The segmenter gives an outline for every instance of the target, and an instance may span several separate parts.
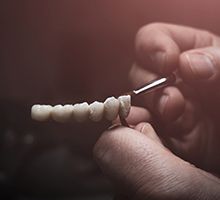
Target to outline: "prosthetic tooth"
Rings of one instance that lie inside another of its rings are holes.
[[[63,106],[61,105],[57,105],[53,107],[52,112],[51,114],[53,119],[58,122],[66,122],[70,120],[72,116],[73,106],[71,105],[65,105]]]
[[[110,121],[112,121],[117,118],[119,110],[119,100],[114,97],[110,97],[106,99],[104,103],[104,114],[106,119]]]
[[[47,121],[50,117],[52,109],[52,106],[48,105],[33,105],[31,111],[32,120],[33,119],[39,121]]]
[[[53,107],[51,114],[53,120],[59,122],[63,122],[62,118],[62,114],[63,106],[61,105],[57,105]]]
[[[125,96],[120,96],[118,99],[120,103],[119,114],[122,116],[120,117],[126,118],[128,115],[130,111],[131,103],[131,96],[129,95],[123,95]]]
[[[99,121],[103,118],[104,110],[104,104],[100,102],[95,101],[94,103],[93,101],[93,103],[89,105],[90,112],[89,116],[90,120],[95,121],[93,122],[97,122]]]
[[[73,107],[73,112],[72,112],[74,119],[78,122],[82,122],[87,120],[89,116],[89,107],[88,103],[85,102],[80,104],[75,104]]]
[[[114,97],[110,97],[106,99],[104,103],[98,102],[96,101],[89,105],[85,102],[80,104],[70,105],[57,105],[53,107],[49,105],[36,105],[32,106],[31,113],[32,118],[39,121],[44,121],[48,120],[51,116],[55,121],[60,122],[66,122],[73,118],[78,122],[82,122],[88,119],[88,118],[93,121],[96,122],[100,121],[103,117],[103,115],[106,119],[111,121],[117,118],[118,113],[121,117],[126,118],[128,115],[130,111],[131,103],[131,96],[129,95],[124,95],[126,96],[121,96],[117,99]]]
[[[73,107],[73,105],[71,105],[67,104],[63,106],[63,116],[65,119],[65,121],[70,121],[68,120],[72,119]]]

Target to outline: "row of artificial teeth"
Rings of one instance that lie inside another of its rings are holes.
[[[73,120],[80,122],[87,121],[85,120],[90,119],[92,121],[98,122],[104,118],[110,121],[115,120],[117,117],[119,113],[121,117],[126,118],[128,115],[130,110],[131,104],[131,96],[129,95],[124,95],[126,96],[121,96],[117,99],[114,97],[110,97],[106,99],[104,103],[98,102],[96,101],[89,105],[89,104],[85,102],[83,103],[72,105],[58,105],[54,106],[48,105],[33,105],[31,110],[31,114],[33,119],[39,121],[46,121],[50,119],[53,119],[54,121],[61,122],[65,122]]]

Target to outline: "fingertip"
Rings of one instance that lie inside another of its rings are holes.
[[[132,125],[135,125],[141,122],[147,122],[151,121],[151,116],[150,112],[146,109],[141,107],[132,106],[129,114],[127,120],[128,123]]]
[[[167,50],[166,54],[166,58],[165,63],[163,67],[162,69],[161,67],[161,71],[160,69],[162,75],[168,75],[175,71],[177,69],[179,60],[179,55],[180,53],[178,48],[175,48],[177,49],[173,51],[173,49],[171,50],[172,49]]]
[[[162,144],[160,139],[154,129],[150,123],[149,123],[144,122],[140,123],[133,128],[138,131],[154,141],[158,143],[158,141],[161,145]]]

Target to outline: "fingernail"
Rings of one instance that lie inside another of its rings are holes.
[[[146,133],[146,124],[144,124],[141,129],[140,132],[142,133]]]
[[[189,53],[185,55],[187,56],[186,57],[188,61],[188,62],[193,74],[194,74],[196,78],[203,79],[207,79],[214,75],[215,71],[214,72],[214,67],[213,60],[211,54],[210,56],[202,53]]]
[[[153,128],[152,127],[149,123],[145,123],[141,129],[140,132],[144,134],[149,134],[147,133],[152,132]]]
[[[160,70],[158,71],[162,73],[164,68],[165,63],[166,53],[162,51],[157,51],[159,52],[155,52],[149,55],[153,64]]]
[[[168,100],[169,98],[169,96],[165,94],[163,94],[159,101],[158,107],[159,113],[162,117],[164,115],[164,111]]]

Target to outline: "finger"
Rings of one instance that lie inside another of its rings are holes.
[[[185,100],[185,106],[184,111],[177,119],[177,120],[172,123],[166,124],[166,131],[168,134],[180,139],[180,138],[185,137],[185,135],[190,133],[195,126],[196,124],[201,118],[202,112],[201,114],[201,109],[198,104],[196,104],[193,102],[189,100]],[[169,136],[168,139],[170,138]],[[165,131],[164,129],[163,131]],[[178,149],[178,146],[177,147]]]
[[[197,85],[213,86],[215,84],[220,82],[220,47],[206,47],[208,48],[203,48],[187,51],[183,53],[180,57],[180,71],[182,76],[184,80],[192,84]]]
[[[139,131],[124,127],[120,127],[104,132],[94,148],[94,156],[98,164],[104,173],[109,176],[114,183],[121,189],[122,193],[127,195],[133,199],[145,199],[149,198],[156,199],[188,199],[194,197],[194,199],[200,199],[201,196],[209,194],[216,194],[219,188],[216,188],[216,183],[210,184],[207,192],[207,180],[201,178],[193,167],[186,162],[173,155],[172,153],[152,139],[147,137],[147,135],[139,132]],[[215,184],[215,190],[213,187]]]
[[[203,47],[220,45],[220,41],[218,37],[213,34],[206,31],[191,28],[182,26],[168,24],[158,23],[155,23],[142,27],[137,34],[135,43],[137,59],[141,66],[145,66],[158,73],[165,74],[169,73],[173,71],[177,68],[180,53],[187,50],[195,48],[201,48]]]
[[[198,153],[199,149],[195,150],[195,146],[200,146],[201,144],[202,133],[207,131],[202,127],[199,131],[198,129],[200,122],[203,117],[202,113],[201,112],[201,108],[193,102],[189,100],[186,100],[185,104],[185,108],[183,113],[177,120],[172,123],[166,123],[166,125],[158,128],[158,131],[164,133],[160,135],[161,139],[166,146],[174,153],[180,157],[192,162],[193,164],[197,159],[198,161],[198,155],[194,155]],[[199,153],[200,156],[201,154],[204,159],[204,153]],[[197,131],[198,134],[193,134]],[[197,165],[200,166],[201,168],[201,165]],[[189,159],[192,158],[194,159]]]
[[[152,126],[148,123],[147,123],[141,122],[143,123],[139,123],[134,129],[145,135],[149,138],[156,142],[160,145],[162,145],[162,143],[160,139],[154,130]]]
[[[127,118],[126,117],[126,122],[127,120],[128,124],[132,125],[136,125],[141,122],[147,122],[151,121],[151,116],[149,111],[144,108],[140,107],[132,106],[129,114]],[[113,120],[113,124],[120,124],[120,120],[118,117],[114,122]]]
[[[163,89],[162,94],[159,94],[157,98],[157,99],[154,100],[158,103],[155,104],[155,112],[158,112],[161,119],[165,122],[172,122],[176,120],[177,120],[178,117],[181,116],[184,111],[185,107],[185,100],[182,94],[178,88],[171,86]]]

